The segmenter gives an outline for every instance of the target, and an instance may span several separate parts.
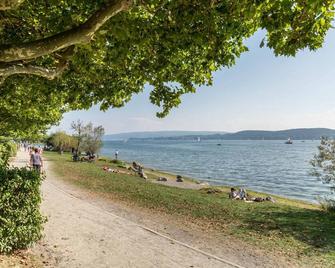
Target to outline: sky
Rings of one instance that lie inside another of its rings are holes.
[[[124,107],[101,112],[97,105],[86,111],[75,111],[64,114],[63,119],[58,126],[52,127],[51,131],[63,130],[70,131],[71,122],[79,119],[85,122],[91,121],[94,125],[103,125],[107,134],[138,131],[181,130],[208,131],[226,131],[231,132],[254,129],[261,130],[275,130],[308,127],[306,128],[318,127],[335,128],[335,30],[329,32],[323,47],[316,52],[304,51],[298,53],[296,57],[275,57],[271,50],[267,48],[258,48],[265,33],[259,32],[248,41],[249,52],[244,53],[237,61],[235,66],[217,71],[214,75],[213,85],[209,87],[199,87],[196,94],[189,94],[182,97],[182,104],[177,108],[173,109],[165,119],[158,119],[155,114],[160,109],[149,102],[149,88],[145,88],[144,92],[136,96]]]

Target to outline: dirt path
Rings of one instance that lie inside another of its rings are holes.
[[[239,267],[230,262],[193,248],[190,246],[169,238],[138,224],[109,212],[98,206],[78,198],[52,182],[54,176],[48,168],[48,163],[46,162],[45,169],[47,173],[47,177],[42,186],[43,202],[41,207],[42,213],[48,217],[48,221],[45,225],[45,238],[32,250],[48,260],[44,266],[55,267],[179,267]],[[20,151],[13,165],[24,166],[28,161],[28,154]]]

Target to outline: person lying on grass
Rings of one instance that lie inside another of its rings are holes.
[[[248,194],[244,188],[240,188],[238,191],[234,188],[231,188],[231,190],[229,194],[229,198],[232,199],[239,200],[243,200],[247,202],[258,202],[269,201],[274,203],[275,201],[271,196],[265,197],[267,198],[257,197],[252,197]]]

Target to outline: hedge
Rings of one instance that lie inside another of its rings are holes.
[[[14,250],[27,248],[29,246],[34,242],[40,239],[45,219],[41,214],[39,208],[40,208],[41,198],[40,187],[42,179],[40,174],[27,168],[10,168],[6,165],[0,165],[0,252],[4,253],[8,253]]]
[[[15,142],[11,141],[4,141],[0,139],[0,166],[1,164],[3,165],[7,164],[9,157],[11,157],[16,156],[17,150],[17,145]]]

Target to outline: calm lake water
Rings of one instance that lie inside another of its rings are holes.
[[[316,152],[320,141],[296,141],[291,145],[287,145],[282,141],[203,141],[199,142],[195,141],[145,140],[130,140],[126,142],[120,141],[105,141],[101,153],[102,155],[114,157],[115,150],[119,150],[119,158],[128,161],[138,161],[145,166],[182,175],[200,179],[214,185],[242,186],[253,190],[271,193],[308,201],[315,202],[318,197],[329,193],[329,188],[314,177],[309,175],[310,166],[309,162]]]

